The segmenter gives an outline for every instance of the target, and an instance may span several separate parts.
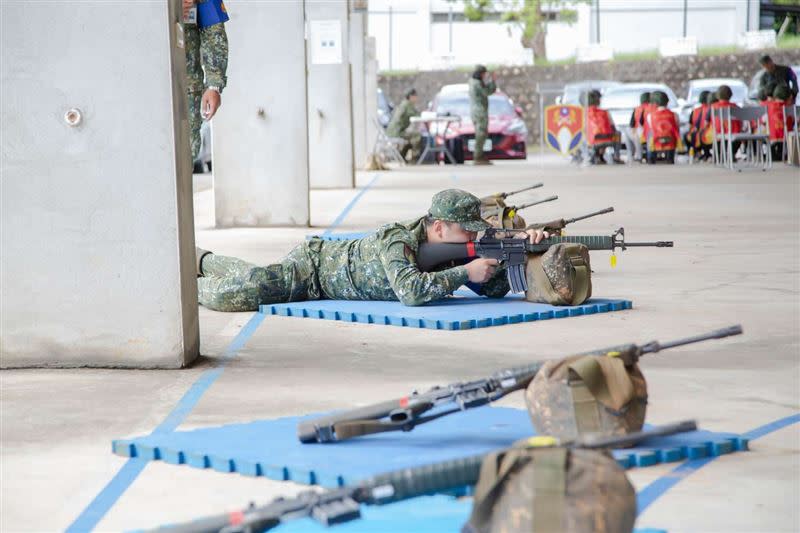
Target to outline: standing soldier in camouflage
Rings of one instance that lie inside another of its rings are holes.
[[[414,116],[418,116],[419,113],[415,106],[418,99],[417,91],[413,88],[406,91],[404,99],[394,111],[392,118],[387,127],[387,136],[397,138],[403,138],[406,142],[401,151],[401,155],[405,158],[410,149],[412,161],[416,161],[419,157],[421,153],[422,143],[422,138],[418,128],[412,125],[410,119]]]
[[[296,247],[279,263],[260,267],[232,257],[219,256],[205,250],[197,248],[198,300],[203,305],[216,311],[255,311],[262,304],[324,299],[361,300],[398,300],[406,305],[415,306],[446,297],[468,282],[481,285],[470,285],[477,293],[490,297],[503,297],[509,290],[507,278],[495,259],[479,258],[464,265],[433,272],[420,272],[415,257],[421,243],[461,243],[476,239],[478,232],[491,227],[480,216],[480,200],[468,192],[451,189],[436,193],[427,215],[410,221],[385,225],[369,236],[357,240],[329,241],[314,238]],[[540,230],[529,230],[527,234],[532,242],[538,242],[548,235]]]
[[[184,22],[184,36],[186,56],[187,80],[187,101],[191,140],[192,159],[197,158],[201,144],[200,130],[203,120],[211,120],[221,104],[221,93],[227,82],[226,74],[228,59],[228,44],[224,21],[228,20],[225,7],[221,0],[183,0]]]
[[[475,144],[473,152],[473,164],[478,165],[488,165],[493,164],[484,155],[484,145],[488,136],[488,113],[489,105],[488,98],[497,90],[496,81],[496,72],[489,73],[484,65],[478,64],[469,81],[469,89],[471,116],[475,131]]]

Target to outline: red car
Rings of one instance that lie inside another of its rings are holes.
[[[489,136],[484,147],[484,153],[490,159],[527,159],[526,147],[528,131],[522,117],[522,110],[514,105],[511,99],[504,93],[498,91],[489,97]],[[470,104],[467,84],[445,85],[431,102],[430,109],[440,115],[447,114],[460,116],[462,120],[458,123],[452,123],[444,135],[456,158],[460,160],[463,151],[463,160],[473,159],[474,141],[474,127],[470,117]]]

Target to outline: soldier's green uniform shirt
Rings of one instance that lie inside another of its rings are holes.
[[[489,104],[488,99],[497,89],[496,85],[493,80],[484,85],[480,80],[474,78],[470,78],[469,83],[469,89],[471,117],[475,130],[475,141],[474,158],[478,159],[483,157],[483,147],[488,135],[488,114]]]
[[[427,241],[423,217],[411,221],[386,225],[365,238],[346,241],[327,241],[313,239],[297,247],[279,264],[259,267],[235,258],[208,254],[202,260],[202,277],[198,279],[199,300],[202,305],[218,311],[253,311],[263,304],[322,299],[363,300],[398,300],[406,305],[415,306],[446,297],[468,281],[466,267],[459,266],[435,272],[421,272],[416,263],[416,255],[420,243]],[[480,294],[491,297],[502,297],[510,290],[504,270],[499,269],[493,278],[480,287]]]
[[[200,130],[202,125],[201,106],[202,93],[210,86],[218,87],[221,93],[226,85],[227,79],[226,74],[228,59],[228,42],[224,24],[220,23],[201,29],[195,24],[185,23],[184,28],[184,42],[186,57],[187,81],[186,89],[188,112],[191,139],[192,159],[196,158],[199,152],[201,143]]]
[[[387,128],[387,134],[391,137],[403,137],[411,122],[411,117],[419,115],[419,113],[412,102],[408,99],[404,99],[394,112],[391,120]]]

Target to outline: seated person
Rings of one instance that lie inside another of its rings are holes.
[[[619,132],[616,129],[609,113],[599,107],[601,96],[598,91],[594,90],[588,94],[587,123],[587,143],[591,152],[591,164],[605,164],[604,156],[606,148],[610,145],[614,147],[614,157],[613,161],[616,163],[622,163],[619,157],[621,140]]]
[[[640,95],[640,105],[633,110],[629,123],[629,127],[626,133],[626,147],[629,152],[629,157],[636,161],[642,161],[644,152],[643,148],[644,144],[643,132],[645,111],[649,106],[650,92],[645,92]]]
[[[708,145],[703,143],[702,133],[706,125],[705,118],[708,112],[708,108],[709,104],[707,102],[710,91],[704,90],[699,95],[697,104],[692,111],[689,118],[689,129],[685,136],[685,143],[689,150],[694,152],[695,157],[701,161],[708,159],[711,154],[710,150],[711,146],[709,141]]]
[[[787,130],[792,131],[794,126],[792,117],[787,117],[787,124],[784,124],[784,107],[792,104],[792,95],[788,86],[784,84],[778,84],[773,93],[763,104],[767,109],[767,115],[764,119],[767,121],[772,152],[772,158],[778,160],[783,158],[784,127],[785,125]]]
[[[233,257],[220,256],[197,248],[198,299],[200,304],[217,311],[256,311],[260,304],[326,299],[355,300],[398,300],[407,306],[415,306],[446,297],[468,282],[480,285],[475,292],[493,298],[503,297],[509,290],[506,274],[495,259],[477,258],[466,264],[433,272],[421,272],[417,265],[416,256],[420,243],[463,243],[476,239],[478,233],[491,227],[480,215],[480,199],[467,192],[450,188],[434,195],[428,214],[410,221],[385,225],[369,236],[357,240],[329,241],[314,238],[294,248],[280,263],[264,266],[257,266]],[[541,230],[530,230],[519,235],[537,243],[549,235]]]
[[[716,133],[719,138],[723,133],[728,133],[729,124],[726,116],[723,114],[723,120],[720,120],[719,113],[719,109],[732,108],[738,108],[738,105],[730,101],[732,97],[732,91],[730,87],[726,85],[721,85],[716,92],[717,101],[711,105],[715,111],[714,128]],[[736,134],[742,132],[742,124],[740,120],[734,119],[730,119],[730,133]],[[732,145],[732,154],[735,156],[741,143],[740,141],[734,141]],[[717,143],[721,145],[721,141]]]
[[[420,115],[415,106],[418,99],[417,91],[412,88],[406,91],[403,101],[397,106],[387,127],[386,132],[389,137],[404,139],[406,142],[400,151],[403,158],[406,158],[410,150],[412,160],[416,161],[421,154],[422,148],[422,137],[417,125],[412,125],[410,121],[411,117]]]
[[[665,153],[668,161],[674,164],[675,152],[679,149],[680,137],[679,121],[676,114],[667,108],[669,101],[668,95],[662,91],[651,92],[651,103],[657,107],[648,113],[645,122],[645,137],[647,141],[647,155],[648,163],[653,164],[656,160],[657,153]]]

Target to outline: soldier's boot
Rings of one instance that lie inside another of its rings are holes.
[[[485,157],[481,157],[476,159],[474,159],[473,164],[477,166],[480,166],[493,165],[492,161],[491,161]]]
[[[203,258],[207,255],[212,254],[212,252],[198,247],[196,247],[196,269],[197,277],[203,277],[204,275],[202,271],[202,264]]]

